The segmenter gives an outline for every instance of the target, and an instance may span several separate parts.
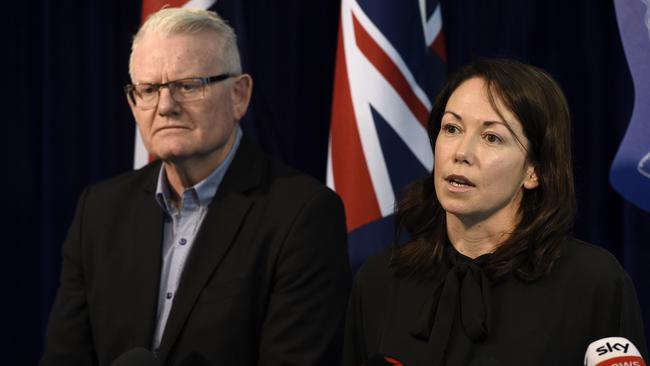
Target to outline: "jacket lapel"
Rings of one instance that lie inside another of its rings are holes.
[[[155,326],[162,256],[162,240],[164,213],[155,200],[155,190],[156,180],[161,164],[157,163],[153,165],[145,186],[137,200],[131,223],[134,227],[133,257],[130,262],[133,267],[132,289],[134,302],[132,306],[134,319],[134,340],[135,346],[142,346],[147,348],[151,346]]]
[[[237,233],[253,203],[243,192],[259,185],[260,179],[264,165],[264,160],[260,159],[259,154],[244,136],[234,159],[209,207],[184,268],[177,292],[166,326],[158,355],[161,361],[166,360],[200,293],[224,257],[235,240]]]

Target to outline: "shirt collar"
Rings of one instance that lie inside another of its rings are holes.
[[[231,149],[222,163],[218,165],[210,175],[195,185],[186,189],[183,195],[189,191],[195,194],[198,198],[199,204],[206,208],[212,200],[218,189],[228,168],[232,162],[240,144],[242,133],[240,126],[237,126],[235,141]],[[159,205],[165,212],[169,213],[173,212],[173,207],[171,204],[171,191],[168,183],[165,168],[162,164],[158,176],[155,197]]]

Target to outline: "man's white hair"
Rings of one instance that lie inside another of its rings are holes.
[[[220,51],[217,57],[220,62],[223,69],[222,73],[239,74],[242,72],[240,57],[236,41],[236,36],[233,29],[215,12],[202,9],[182,8],[173,8],[169,7],[152,14],[140,28],[133,39],[131,50],[131,58],[133,55],[133,51],[139,41],[147,34],[152,33],[156,33],[168,36],[175,35],[196,34],[205,31],[210,31],[214,33],[217,41],[220,45]]]

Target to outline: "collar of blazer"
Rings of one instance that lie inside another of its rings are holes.
[[[268,159],[250,139],[246,135],[242,135],[240,145],[231,164],[222,181],[215,196],[227,192],[244,192],[256,187],[259,185]],[[159,159],[142,168],[147,171],[146,176],[146,183],[144,186],[144,192],[151,195],[155,194],[157,179],[162,163]]]

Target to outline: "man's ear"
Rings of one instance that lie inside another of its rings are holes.
[[[231,88],[231,97],[234,115],[237,120],[239,120],[243,117],[247,110],[252,94],[253,82],[251,76],[248,74],[240,74],[242,75],[235,76]]]
[[[524,188],[529,189],[534,189],[538,187],[539,185],[539,181],[536,169],[531,163],[527,168],[526,175],[523,184]]]
[[[135,108],[136,108],[130,96],[129,95],[125,95],[127,100],[127,102],[134,117],[135,117]]]

